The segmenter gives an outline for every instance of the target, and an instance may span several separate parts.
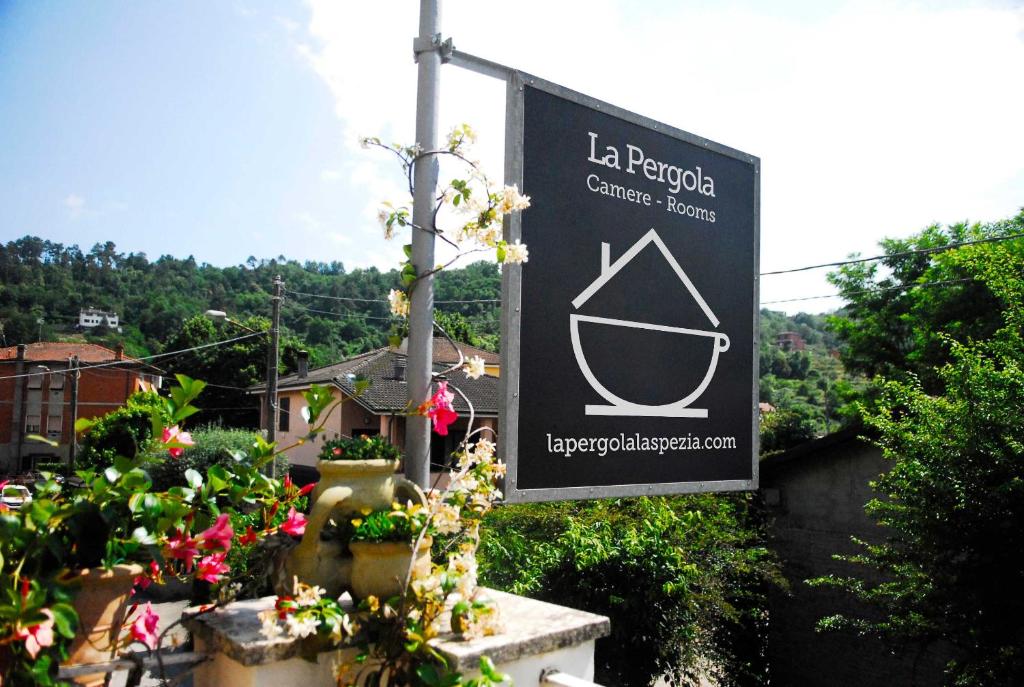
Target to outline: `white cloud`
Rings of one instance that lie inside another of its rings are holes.
[[[1003,4],[965,3],[928,7],[920,3],[863,2],[798,16],[755,5],[692,6],[680,4],[637,5],[609,0],[557,3],[523,0],[495,26],[494,14],[471,2],[446,2],[443,29],[459,49],[524,70],[670,124],[762,157],[762,269],[769,270],[840,259],[853,250],[874,255],[880,237],[909,234],[933,222],[986,221],[1014,214],[1022,203],[1020,181],[1024,176],[1024,129],[1019,124],[1024,98],[1019,82],[1024,70],[1023,9]],[[309,39],[298,48],[332,93],[350,161],[342,170],[368,200],[359,213],[361,233],[379,232],[374,215],[380,199],[404,199],[403,179],[385,155],[356,149],[357,135],[377,135],[386,141],[412,141],[416,74],[410,48],[417,21],[414,3],[337,3],[330,0],[310,0]],[[504,85],[450,66],[443,71],[441,131],[465,120],[480,130],[485,168],[501,173]],[[763,301],[832,292],[822,271],[763,279]],[[836,305],[812,301],[783,308],[815,310]]]
[[[343,177],[341,170],[331,169],[325,169],[321,171],[320,176],[321,180],[325,182],[335,182],[340,181]]]
[[[71,219],[78,219],[84,212],[86,203],[85,198],[72,192],[62,202],[62,203],[68,211]]]

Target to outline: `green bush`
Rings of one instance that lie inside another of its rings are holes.
[[[773,558],[763,544],[762,532],[747,496],[705,495],[669,498],[647,498],[499,507],[485,519],[480,554],[481,584],[611,617],[611,636],[597,642],[595,681],[604,684],[645,687],[663,675],[674,683],[695,682],[702,672],[723,686],[765,684],[766,592],[768,584],[782,582]]]
[[[186,485],[185,472],[191,468],[204,475],[212,466],[220,464],[231,465],[235,460],[231,454],[240,452],[247,455],[255,439],[255,433],[250,430],[230,429],[214,426],[198,428],[190,433],[195,445],[186,449],[178,459],[165,456],[147,468],[154,483],[154,489],[163,490],[176,485]],[[288,462],[284,456],[279,456],[277,460],[278,476],[282,477],[287,474]]]
[[[124,406],[97,419],[81,440],[79,453],[76,459],[76,469],[89,468],[103,469],[113,464],[114,458],[119,455],[130,457],[145,449],[151,438],[151,412],[160,412],[165,422],[169,422],[163,401],[155,392],[137,392],[128,397]]]
[[[402,452],[380,435],[374,436],[361,435],[357,437],[343,437],[325,441],[319,455],[319,460],[396,460],[400,458]]]

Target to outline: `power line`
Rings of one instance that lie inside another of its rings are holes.
[[[948,244],[938,247],[911,250],[863,258],[858,258],[835,262],[812,265],[789,269],[765,272],[760,273],[760,276],[767,276],[791,273],[829,267],[835,267],[892,258],[904,257],[912,255],[937,253],[960,247],[979,244],[1000,242],[1024,237],[1024,232],[1007,236],[987,238]]]
[[[236,342],[258,336],[263,336],[265,332],[255,332],[225,340],[218,341],[184,349],[152,355],[87,365],[79,367],[79,371],[110,367],[122,365],[129,365],[143,361],[178,355]],[[2,376],[0,379],[13,379],[51,374],[50,369],[42,372],[26,373],[15,375]],[[55,373],[67,373],[66,369]]]
[[[832,294],[767,301],[762,301],[760,305],[795,302],[831,298],[846,298],[853,296],[874,293],[882,293],[892,291],[906,290],[917,287],[948,285],[969,282],[974,282],[978,280],[971,278],[958,279],[909,284],[896,286],[862,290],[839,294]]]
[[[321,294],[317,294],[287,290],[286,293],[293,295],[325,299],[330,300],[366,303],[388,303],[388,299],[373,299],[349,297],[344,297]],[[442,304],[467,304],[490,303],[500,303],[501,299],[466,299],[462,300],[435,300],[435,305]]]

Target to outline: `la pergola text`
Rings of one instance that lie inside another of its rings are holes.
[[[650,193],[603,179],[596,173],[589,174],[586,179],[586,187],[592,192],[645,206],[663,205],[666,211],[711,223],[716,222],[715,211],[680,200],[676,195],[683,192],[692,193],[711,198],[715,197],[714,178],[704,174],[700,165],[689,169],[648,157],[641,147],[626,143],[624,160],[617,147],[610,145],[600,146],[598,133],[589,132],[589,155],[587,159],[590,163],[634,175],[641,174],[649,180],[665,184],[668,191],[663,200],[654,198]]]

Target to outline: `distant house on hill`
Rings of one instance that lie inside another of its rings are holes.
[[[886,533],[864,513],[864,506],[875,494],[868,484],[891,467],[877,447],[860,437],[863,427],[853,427],[810,441],[784,452],[765,457],[760,463],[760,492],[769,514],[769,544],[781,560],[790,591],[772,590],[769,602],[768,657],[772,684],[812,687],[889,687],[893,685],[941,685],[941,669],[946,658],[935,649],[919,654],[915,649],[899,654],[899,647],[886,646],[878,639],[837,632],[815,632],[815,625],[820,618],[839,613],[864,614],[867,610],[848,595],[833,588],[810,587],[804,580],[825,575],[865,574],[865,568],[835,561],[832,555],[860,553],[851,536],[874,543],[883,540]]]
[[[80,310],[77,327],[82,330],[103,326],[117,331],[121,331],[119,320],[117,313],[90,308]]]
[[[791,331],[786,331],[779,334],[776,341],[777,346],[782,350],[787,351],[805,351],[807,346],[806,342],[799,333]]]
[[[300,358],[297,372],[280,378],[278,384],[279,413],[277,436],[280,446],[290,445],[311,430],[299,412],[306,402],[301,393],[314,384],[325,385],[332,388],[337,399],[344,395],[350,398],[328,418],[325,432],[317,438],[288,452],[289,461],[294,465],[315,467],[323,440],[339,436],[384,435],[396,446],[404,447],[406,411],[408,396],[406,377],[407,362],[404,346],[398,349],[380,348],[335,364],[308,370],[305,357]],[[461,343],[455,348],[447,339],[434,338],[433,365],[435,372],[440,372],[459,361],[459,350],[465,359],[475,355],[484,359],[487,373],[474,381],[458,371],[450,375],[451,383],[459,388],[473,404],[476,426],[497,427],[499,355]],[[431,461],[435,466],[443,465],[450,454],[465,437],[469,408],[461,396],[456,394],[453,404],[460,417],[449,429],[448,437],[432,434]],[[266,384],[250,386],[250,392],[261,397],[265,414]],[[365,378],[371,383],[363,393],[355,395],[356,378]]]
[[[140,390],[158,389],[162,383],[161,370],[124,356],[123,349],[113,350],[89,343],[53,343],[43,342],[0,349],[0,473],[13,473],[32,469],[40,462],[66,461],[73,434],[74,419],[71,415],[71,381],[68,371],[70,359],[76,355],[80,364],[77,418],[97,417],[120,407],[131,393]],[[41,442],[26,440],[26,435],[41,435],[58,443],[55,447]]]

